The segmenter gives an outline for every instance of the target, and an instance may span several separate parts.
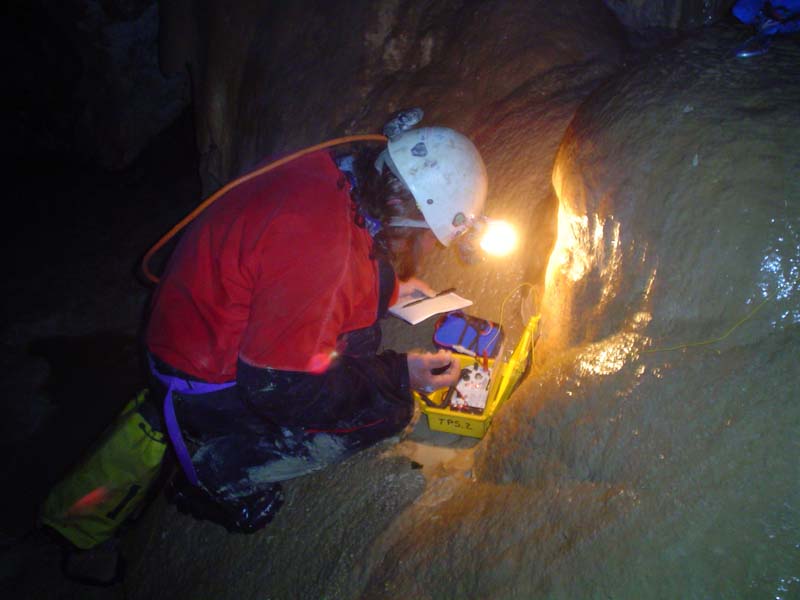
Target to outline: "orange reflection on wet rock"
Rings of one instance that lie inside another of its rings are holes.
[[[604,218],[597,213],[579,215],[574,213],[568,208],[566,203],[562,201],[559,207],[557,240],[550,258],[546,279],[547,285],[554,283],[555,278],[562,276],[573,282],[579,281],[595,268],[599,271],[602,286],[601,297],[601,304],[605,304],[616,293],[621,277],[622,258],[621,245],[621,224],[611,216]]]
[[[580,375],[609,375],[617,372],[622,369],[629,360],[637,360],[639,344],[645,340],[640,334],[629,332],[623,332],[612,336],[602,341],[588,345],[578,356],[576,362],[577,370]]]
[[[592,265],[590,254],[592,236],[589,230],[589,220],[587,215],[575,215],[561,202],[559,207],[558,218],[558,232],[556,242],[549,261],[546,277],[546,284],[550,286],[556,276],[563,275],[573,282],[580,280],[588,272]]]

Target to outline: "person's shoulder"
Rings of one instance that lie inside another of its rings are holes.
[[[292,199],[292,204],[301,203],[308,198],[329,194],[338,187],[338,179],[343,177],[328,153],[319,151],[295,158],[283,164],[274,164],[282,158],[266,159],[258,164],[241,178],[241,182],[234,186],[227,193],[230,203],[250,212],[273,212],[277,204]]]
[[[269,178],[292,177],[312,178],[316,176],[335,176],[339,171],[330,153],[325,149],[298,156],[282,164],[276,164],[291,155],[266,158],[259,162],[250,172],[254,174],[258,173]]]

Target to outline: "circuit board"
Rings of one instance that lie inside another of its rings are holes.
[[[451,410],[480,414],[485,410],[491,381],[491,370],[483,367],[477,361],[461,370],[459,381],[449,389],[447,396],[447,404]]]

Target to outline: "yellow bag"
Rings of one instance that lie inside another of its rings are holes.
[[[144,390],[128,403],[123,411],[104,433],[95,449],[66,477],[51,490],[42,507],[40,518],[41,523],[54,529],[80,549],[89,549],[111,538],[120,525],[141,505],[151,486],[158,478],[166,449],[165,435],[152,427],[139,410],[145,400],[148,391]]]

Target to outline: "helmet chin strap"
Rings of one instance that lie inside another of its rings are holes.
[[[392,217],[389,221],[388,225],[392,227],[408,227],[426,229],[430,229],[430,228],[426,221],[422,220],[409,219],[405,218],[397,217]]]

